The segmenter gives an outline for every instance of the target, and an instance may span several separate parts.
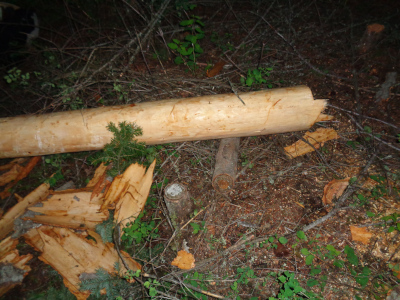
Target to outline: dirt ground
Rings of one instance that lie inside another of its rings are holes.
[[[137,42],[124,49],[130,40],[126,28],[135,28],[136,34],[145,30],[147,24],[121,3],[118,11],[120,18],[127,21],[114,32],[105,25],[94,29],[93,18],[85,19],[85,11],[78,3],[66,5],[62,16],[71,23],[67,26],[58,19],[43,16],[43,38],[29,53],[29,58],[11,64],[30,73],[33,79],[28,85],[11,85],[1,81],[0,117],[31,113],[38,113],[167,99],[305,85],[310,88],[315,99],[328,99],[328,104],[324,113],[333,116],[334,120],[316,123],[309,131],[319,128],[334,128],[340,138],[326,142],[313,152],[291,159],[283,149],[300,139],[306,132],[297,132],[241,138],[236,182],[233,190],[225,194],[214,191],[212,181],[219,140],[193,141],[163,145],[158,151],[159,162],[150,196],[154,204],[147,206],[143,221],[156,220],[159,236],[139,245],[126,245],[126,249],[144,265],[145,270],[158,278],[158,289],[168,296],[159,294],[152,298],[181,299],[185,296],[177,290],[187,283],[213,294],[203,293],[203,299],[335,299],[394,299],[400,280],[400,227],[398,221],[400,210],[400,88],[398,75],[391,84],[390,79],[400,68],[400,7],[398,1],[278,1],[241,1],[196,2],[197,7],[182,14],[171,3],[164,19],[157,23],[135,53]],[[0,299],[48,299],[44,293],[50,285],[60,289],[62,282],[53,270],[38,259],[38,254],[20,238],[19,250],[22,254],[31,253],[35,256],[30,263],[32,270],[21,284]],[[205,51],[197,58],[195,71],[174,63],[176,55],[166,44],[175,39],[185,39],[178,22],[198,15],[204,24],[205,38],[198,42]],[[202,211],[190,221],[200,226],[198,233],[190,223],[175,236],[163,198],[164,186],[172,181],[186,185],[197,211]],[[95,168],[88,163],[88,152],[64,157],[56,167],[62,171],[65,181],[73,181],[77,187],[83,186],[86,179],[92,177]],[[56,169],[43,160],[36,170],[13,191],[25,195]],[[333,204],[328,207],[323,203],[324,189],[330,181],[355,177],[344,194],[333,198]],[[196,270],[184,271],[170,265],[177,251],[187,246],[195,258]],[[263,81],[247,85],[240,82],[249,77],[249,71],[263,70]],[[371,236],[364,244],[355,238],[350,226],[366,229]],[[148,290],[138,283],[131,299],[150,298]],[[208,77],[206,67],[222,61],[226,64],[214,77]],[[154,17],[159,5],[150,6],[142,12],[144,19]],[[4,212],[18,201],[11,196],[0,203]],[[54,91],[49,87],[50,77],[61,87],[61,82],[70,87]],[[305,289],[290,296],[283,294],[297,285]],[[358,258],[358,265],[352,264],[349,246]],[[290,281],[286,271],[295,275],[296,282]],[[107,18],[107,13],[102,10],[96,18]],[[34,70],[41,70],[42,77],[33,77]],[[1,69],[4,75],[11,67],[7,64]],[[367,27],[373,24],[384,25],[378,29]],[[192,299],[201,298],[201,294],[186,296]],[[392,221],[385,222],[384,216],[393,216]],[[113,5],[104,0],[101,5]]]

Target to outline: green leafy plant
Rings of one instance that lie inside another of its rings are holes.
[[[62,102],[67,106],[68,106],[70,110],[78,110],[86,108],[86,106],[83,101],[80,97],[73,98],[69,97],[64,97],[63,99],[62,97]]]
[[[8,85],[9,84],[13,86],[11,87],[22,86],[27,86],[29,83],[30,78],[31,80],[31,76],[29,72],[23,74],[21,70],[16,67],[15,67],[11,69],[6,73],[8,74],[3,77],[6,81]],[[33,72],[36,78],[40,77],[41,73],[39,72]]]
[[[106,144],[103,150],[96,155],[89,159],[94,166],[103,162],[107,164],[113,163],[113,169],[108,173],[112,176],[122,173],[128,166],[135,162],[139,162],[143,164],[148,165],[152,162],[148,160],[155,156],[153,150],[148,150],[144,143],[135,141],[136,136],[142,135],[142,129],[137,125],[124,122],[119,123],[119,128],[114,123],[110,122],[106,128],[114,135],[110,143]]]
[[[270,72],[274,69],[269,67],[267,68],[249,69],[246,77],[241,77],[240,81],[241,81],[242,85],[246,85],[249,87],[253,87],[251,86],[256,85],[267,84],[268,89],[273,87],[271,83],[264,78],[270,76]]]
[[[206,282],[207,277],[203,274],[196,272],[195,271],[192,275],[188,273],[184,275],[184,283],[189,284],[193,286],[202,290],[206,291],[208,290],[208,286]],[[199,292],[193,290],[189,288],[180,289],[181,293],[185,295],[182,299],[192,299],[193,296],[195,299],[199,299],[208,300],[207,296]]]
[[[398,223],[398,217],[399,219],[400,215],[399,213],[393,213],[387,216],[383,217],[382,216],[382,220],[386,222],[391,221],[393,222],[393,226],[392,224],[388,229],[388,233],[395,231],[393,230],[398,230],[400,233],[400,220]]]
[[[299,281],[295,277],[294,273],[288,271],[284,271],[283,273],[277,275],[277,280],[281,285],[281,287],[277,298],[273,297],[269,297],[269,300],[275,300],[280,299],[284,300],[289,299],[300,299],[304,298],[309,299],[323,299],[316,295],[312,292],[308,291],[300,285]],[[275,275],[275,273],[271,273],[271,275]]]
[[[264,245],[268,245],[267,248],[268,250],[272,248],[276,248],[275,249],[278,247],[276,243],[274,243],[274,242],[277,237],[276,234],[275,236],[271,236],[266,240],[260,243],[259,246],[261,248],[265,247],[264,246]]]
[[[241,298],[237,295],[239,294],[241,285],[246,285],[248,284],[250,279],[254,278],[258,278],[257,277],[254,273],[254,269],[253,271],[250,267],[246,267],[244,268],[237,268],[236,281],[234,281],[232,285],[230,287],[234,294],[236,299],[240,299]]]
[[[49,174],[53,174],[50,178],[46,179],[45,183],[46,181],[51,187],[55,187],[56,183],[64,179],[64,176],[62,170],[62,165],[66,163],[64,162],[68,159],[71,158],[71,154],[65,153],[67,154],[57,154],[46,156],[45,156],[44,160],[45,164],[45,168],[47,169],[46,173]]]
[[[61,64],[59,63],[59,59],[55,54],[55,52],[44,51],[42,55],[43,55],[44,59],[44,64],[55,68],[59,69],[61,68]]]
[[[224,246],[226,245],[226,241],[224,237],[218,238],[214,236],[211,234],[209,238],[205,238],[205,241],[209,244],[209,248],[213,250],[217,247],[216,246],[217,243],[222,245]]]
[[[191,225],[193,229],[193,234],[197,234],[198,232],[202,230],[203,232],[205,229],[205,221],[202,221],[201,224],[195,223],[190,223],[190,227]]]
[[[175,7],[177,11],[179,17],[181,17],[181,16],[185,11],[192,10],[198,6],[195,4],[189,3],[189,0],[176,0],[175,5]]]
[[[378,138],[382,137],[381,136],[380,134],[373,134],[372,128],[368,126],[364,126],[364,130],[368,135],[364,137],[365,141],[369,142],[370,140],[371,142],[372,137],[369,135],[372,135]]]
[[[368,193],[359,193],[353,196],[353,198],[357,201],[360,206],[364,205],[369,204],[371,200],[376,200],[388,194],[387,181],[387,179],[383,176],[379,174],[370,175],[371,179],[378,183],[369,191],[369,195]],[[393,186],[392,189],[393,192],[399,194],[399,189],[395,186]],[[388,177],[391,175],[396,177],[396,175],[389,172]]]
[[[193,73],[197,68],[196,62],[198,57],[204,52],[199,43],[205,36],[202,27],[204,27],[204,23],[202,22],[200,17],[193,15],[191,19],[182,21],[179,25],[183,27],[185,32],[188,32],[189,34],[185,36],[184,40],[182,41],[178,39],[173,39],[171,43],[168,43],[168,47],[173,50],[176,55],[174,62],[178,65],[182,64],[186,65]]]
[[[134,222],[128,223],[126,227],[123,230],[124,232],[121,238],[125,243],[129,245],[133,243],[134,240],[136,244],[141,244],[142,242],[147,241],[151,239],[160,237],[157,233],[159,232],[154,219],[149,222],[141,221],[144,215],[143,211],[135,220]]]
[[[129,91],[131,88],[135,83],[135,81],[134,80],[126,85],[121,85],[123,84],[118,83],[118,79],[113,85],[113,90],[116,94],[117,97],[119,101],[125,101],[127,104],[129,101]]]
[[[156,288],[161,284],[155,279],[150,279],[143,283],[143,285],[149,290],[149,294],[152,300],[153,299],[157,294],[157,290]]]

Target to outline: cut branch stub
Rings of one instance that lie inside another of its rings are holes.
[[[215,169],[212,182],[213,187],[219,192],[224,193],[228,192],[233,189],[237,171],[238,152],[239,150],[240,138],[226,138],[221,140],[218,152],[216,158]]]

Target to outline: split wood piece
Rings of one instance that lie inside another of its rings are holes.
[[[302,138],[308,142],[300,140],[291,145],[284,148],[285,151],[288,157],[293,158],[303,155],[310,152],[314,151],[314,149],[318,149],[325,142],[334,139],[338,139],[339,137],[337,133],[334,129],[328,128],[319,128],[314,132],[307,132]]]
[[[65,286],[79,299],[85,299],[90,295],[90,291],[80,291],[81,278],[95,273],[97,269],[102,268],[111,274],[117,272],[114,268],[116,262],[118,262],[120,267],[120,275],[122,276],[126,274],[125,264],[121,260],[112,243],[103,243],[99,235],[91,231],[88,233],[96,240],[88,239],[84,235],[79,235],[71,230],[66,228],[57,228],[49,226],[41,226],[40,228],[32,229],[24,236],[28,244],[32,246],[38,251],[42,252],[39,259],[53,267],[63,278]],[[135,261],[125,251],[120,251],[121,255],[128,266],[134,272],[141,269],[141,265]]]
[[[100,208],[103,203],[103,195],[101,194],[91,200],[92,191],[83,189],[81,190],[69,190],[57,192],[52,192],[46,201],[43,201],[43,207],[30,207],[29,210],[43,214],[44,215],[37,215],[27,219],[38,223],[77,229],[90,229],[94,230],[96,226],[108,219],[109,215],[108,210],[100,211]]]
[[[17,164],[13,164],[11,165],[9,170],[5,172],[0,175],[0,186],[3,186],[15,180],[20,173],[23,168],[21,165]]]
[[[251,136],[306,130],[310,128],[315,122],[325,118],[322,112],[326,104],[326,100],[314,100],[310,89],[305,86],[292,87],[251,92],[238,95],[231,94],[204,96],[192,98],[175,99],[109,107],[55,113],[43,115],[32,115],[0,119],[0,131],[2,135],[0,142],[0,158],[29,156],[102,149],[106,143],[110,142],[113,135],[106,127],[110,122],[119,123],[125,121],[135,123],[143,129],[143,135],[138,137],[138,141],[153,144],[234,137]]]
[[[111,185],[111,181],[108,180],[107,171],[108,170],[112,167],[112,163],[107,166],[106,167],[104,163],[101,163],[99,167],[96,170],[94,176],[89,182],[86,187],[92,189],[93,191],[92,190],[91,200],[96,197],[100,197],[99,196],[104,190],[104,194],[106,194],[108,190]],[[103,201],[102,208],[104,203]],[[101,209],[102,211],[105,209]]]
[[[103,182],[106,176],[106,171],[110,168],[103,163],[101,163],[97,168],[93,177],[86,186],[88,188],[94,188],[100,181]]]
[[[240,138],[227,138],[221,140],[216,158],[215,169],[213,177],[212,184],[215,190],[219,192],[224,193],[228,192],[233,189],[237,171],[238,153],[239,152]]]
[[[0,240],[7,236],[13,229],[14,224],[14,220],[23,215],[28,207],[33,205],[43,200],[48,196],[49,192],[50,184],[44,183],[29,194],[22,200],[10,209],[0,220]]]
[[[18,250],[15,249],[18,243],[18,240],[9,237],[0,242],[0,274],[4,275],[6,274],[8,276],[0,276],[0,297],[17,285],[22,283],[22,281],[31,269],[26,263],[32,259],[33,255],[29,254],[20,256]]]
[[[4,165],[1,165],[0,168],[0,172],[5,171],[10,169],[15,165],[21,165],[28,159],[26,158],[17,158]]]
[[[175,228],[176,229],[180,228],[189,218],[191,213],[193,212],[193,201],[191,201],[189,193],[185,185],[178,183],[171,183],[166,186],[164,190],[164,198],[169,214],[172,223]]]
[[[120,238],[124,232],[123,230],[129,222],[134,222],[144,208],[146,202],[150,191],[154,169],[157,161],[155,159],[146,172],[146,168],[144,166],[137,164],[131,164],[125,172],[119,182],[123,189],[120,194],[121,196],[116,205],[114,216],[114,220],[120,227]],[[116,186],[114,190],[119,190],[120,186]],[[125,183],[123,178],[129,178]],[[114,195],[120,193],[111,193]],[[110,191],[113,187],[113,186],[110,187]]]
[[[13,181],[7,184],[7,185],[4,189],[4,191],[0,193],[0,199],[4,199],[12,194],[9,191],[12,187],[16,185],[19,181],[26,177],[32,170],[36,164],[40,161],[41,157],[36,156],[38,157],[35,157],[31,158],[27,165],[20,169],[19,173]]]

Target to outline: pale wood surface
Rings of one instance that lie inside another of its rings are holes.
[[[149,144],[158,144],[185,141],[261,135],[304,130],[310,128],[319,118],[326,104],[326,100],[314,100],[310,89],[304,85],[295,87],[266,90],[241,94],[240,97],[247,105],[242,104],[235,94],[214,95],[191,98],[175,99],[101,108],[55,113],[43,115],[33,115],[0,119],[0,158],[40,155],[101,149],[111,138],[113,134],[105,128],[109,122],[119,123],[124,121],[133,122],[142,127],[144,134],[138,139]]]
[[[50,185],[48,183],[44,183],[29,194],[20,202],[15,205],[1,218],[0,223],[0,240],[7,236],[13,229],[14,225],[14,220],[24,214],[27,208],[43,200],[48,196],[49,192]]]

